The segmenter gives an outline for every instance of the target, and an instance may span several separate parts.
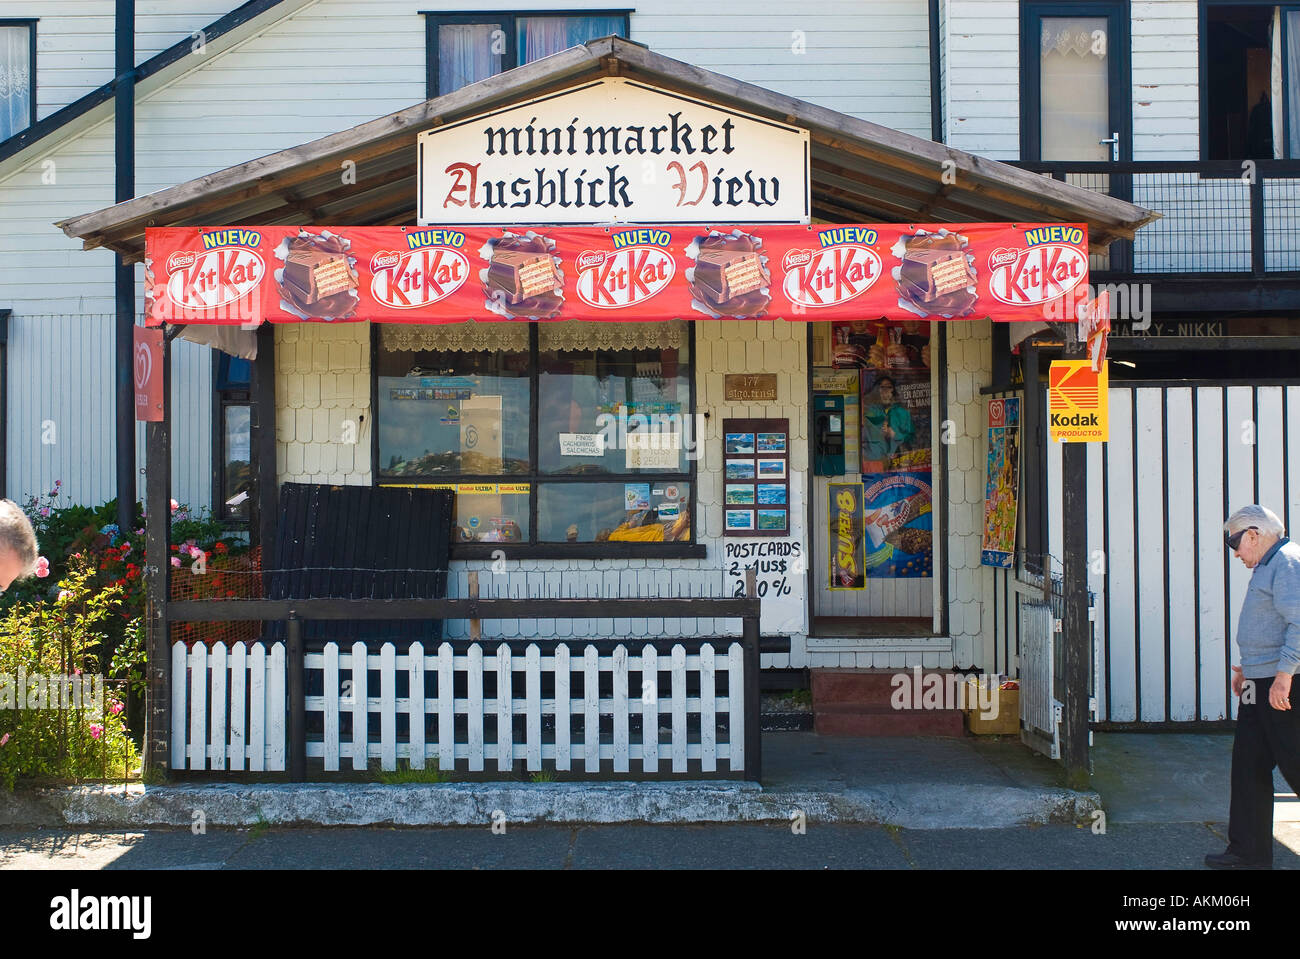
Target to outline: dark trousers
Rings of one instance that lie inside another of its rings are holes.
[[[1269,692],[1273,681],[1272,677],[1255,680],[1255,703],[1240,703],[1232,755],[1230,817],[1228,852],[1254,863],[1271,865],[1273,856],[1274,767],[1278,767],[1290,787],[1300,795],[1300,681],[1294,682],[1290,696],[1291,710],[1277,710],[1269,705]]]

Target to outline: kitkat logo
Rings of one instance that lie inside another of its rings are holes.
[[[372,281],[370,290],[376,301],[396,309],[412,309],[426,306],[448,297],[462,286],[469,274],[469,262],[459,251],[442,247],[430,247],[411,251],[380,251],[371,258]]]
[[[1073,246],[1049,243],[1018,251],[996,251],[990,257],[989,290],[995,299],[1012,306],[1037,305],[1056,299],[1088,279],[1088,260],[1084,252]],[[1003,262],[995,263],[995,258],[1000,258]],[[1013,258],[1005,254],[1015,253]]]
[[[240,247],[224,247],[202,252],[173,254],[168,261],[167,297],[174,303],[184,308],[195,310],[208,310],[235,302],[257,288],[265,273],[265,265],[261,256],[253,250]]]
[[[675,261],[669,253],[656,247],[635,246],[609,251],[585,251],[576,258],[575,266],[578,271],[576,286],[578,297],[585,303],[595,308],[616,309],[642,303],[664,290],[675,273]]]
[[[793,303],[812,308],[832,306],[849,301],[870,289],[881,274],[881,259],[870,247],[853,244],[841,244],[817,250],[790,250],[783,259],[785,274],[783,284],[784,293]]]

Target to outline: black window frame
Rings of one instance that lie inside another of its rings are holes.
[[[400,483],[488,483],[512,482],[529,484],[529,537],[525,543],[452,543],[452,560],[491,559],[503,549],[511,558],[528,559],[705,558],[707,545],[699,541],[698,486],[698,458],[688,458],[686,472],[638,472],[626,474],[547,474],[540,471],[539,448],[540,340],[538,323],[529,323],[529,380],[530,384],[529,439],[530,470],[526,473],[466,474],[427,476],[403,476]],[[537,521],[540,486],[565,483],[614,484],[632,482],[685,482],[689,484],[690,538],[688,542],[604,542],[561,543],[537,542]],[[382,350],[380,324],[371,324],[371,410],[375,421],[371,434],[371,486],[394,485],[399,481],[381,478],[379,439],[379,358]],[[685,319],[689,332],[690,361],[688,383],[690,406],[687,415],[699,413],[695,323]],[[693,435],[697,450],[703,450],[704,435]]]
[[[1198,158],[1203,162],[1235,163],[1245,161],[1245,157],[1219,161],[1209,161],[1210,119],[1208,109],[1209,79],[1209,53],[1206,41],[1209,28],[1209,7],[1256,6],[1280,7],[1282,11],[1281,21],[1282,67],[1282,141],[1284,145],[1284,160],[1299,160],[1300,156],[1289,157],[1290,147],[1291,105],[1289,101],[1290,78],[1288,74],[1288,11],[1300,12],[1300,2],[1278,2],[1270,3],[1259,0],[1198,0],[1198,23],[1197,30],[1198,50]]]
[[[29,31],[29,60],[30,64],[29,117],[27,126],[15,131],[11,136],[0,141],[2,143],[25,132],[36,125],[38,112],[37,95],[38,86],[37,65],[37,24],[40,18],[0,18],[0,28],[7,27],[27,27]]]
[[[213,349],[213,368],[212,501],[212,516],[230,530],[250,530],[256,497],[257,476],[252,463],[252,401],[250,360],[250,382],[247,386],[231,387],[223,384],[221,369],[224,353]],[[227,511],[226,501],[231,495],[227,488],[226,453],[226,409],[230,406],[247,406],[250,414],[250,483],[247,516],[243,518],[230,516]]]
[[[622,36],[630,39],[630,17],[635,8],[602,8],[596,9],[523,10],[519,9],[460,12],[419,11],[425,17],[426,35],[426,99],[433,99],[441,95],[438,89],[439,62],[438,49],[438,28],[444,25],[469,25],[501,22],[506,38],[506,50],[502,57],[502,73],[519,66],[516,21],[520,17],[570,17],[621,16],[623,20]]]

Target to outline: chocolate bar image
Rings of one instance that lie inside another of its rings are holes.
[[[516,304],[534,297],[554,293],[558,282],[553,259],[549,253],[505,250],[497,250],[489,263],[487,285],[505,292],[507,303]]]
[[[697,257],[694,272],[695,282],[712,294],[715,301],[720,304],[739,296],[758,290],[765,284],[758,253],[722,250],[702,250]]]
[[[330,297],[347,291],[355,287],[355,282],[351,273],[346,255],[328,253],[310,249],[304,250],[299,249],[288,252],[283,272],[283,284],[293,290],[306,305],[314,305]]]
[[[907,286],[909,292],[923,303],[929,303],[947,294],[966,289],[973,281],[965,253],[958,250],[923,249],[906,251],[902,260],[900,278]]]

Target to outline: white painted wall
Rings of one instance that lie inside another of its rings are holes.
[[[37,83],[38,119],[43,118],[114,79],[115,0],[0,0],[0,19],[37,18]],[[136,5],[136,64],[142,62],[207,26],[239,5],[239,0],[140,0]]]
[[[944,10],[944,57],[948,78],[945,86],[949,99],[945,106],[948,143],[958,149],[1002,160],[1019,159],[1019,56],[1020,6],[1017,0],[940,0]]]

